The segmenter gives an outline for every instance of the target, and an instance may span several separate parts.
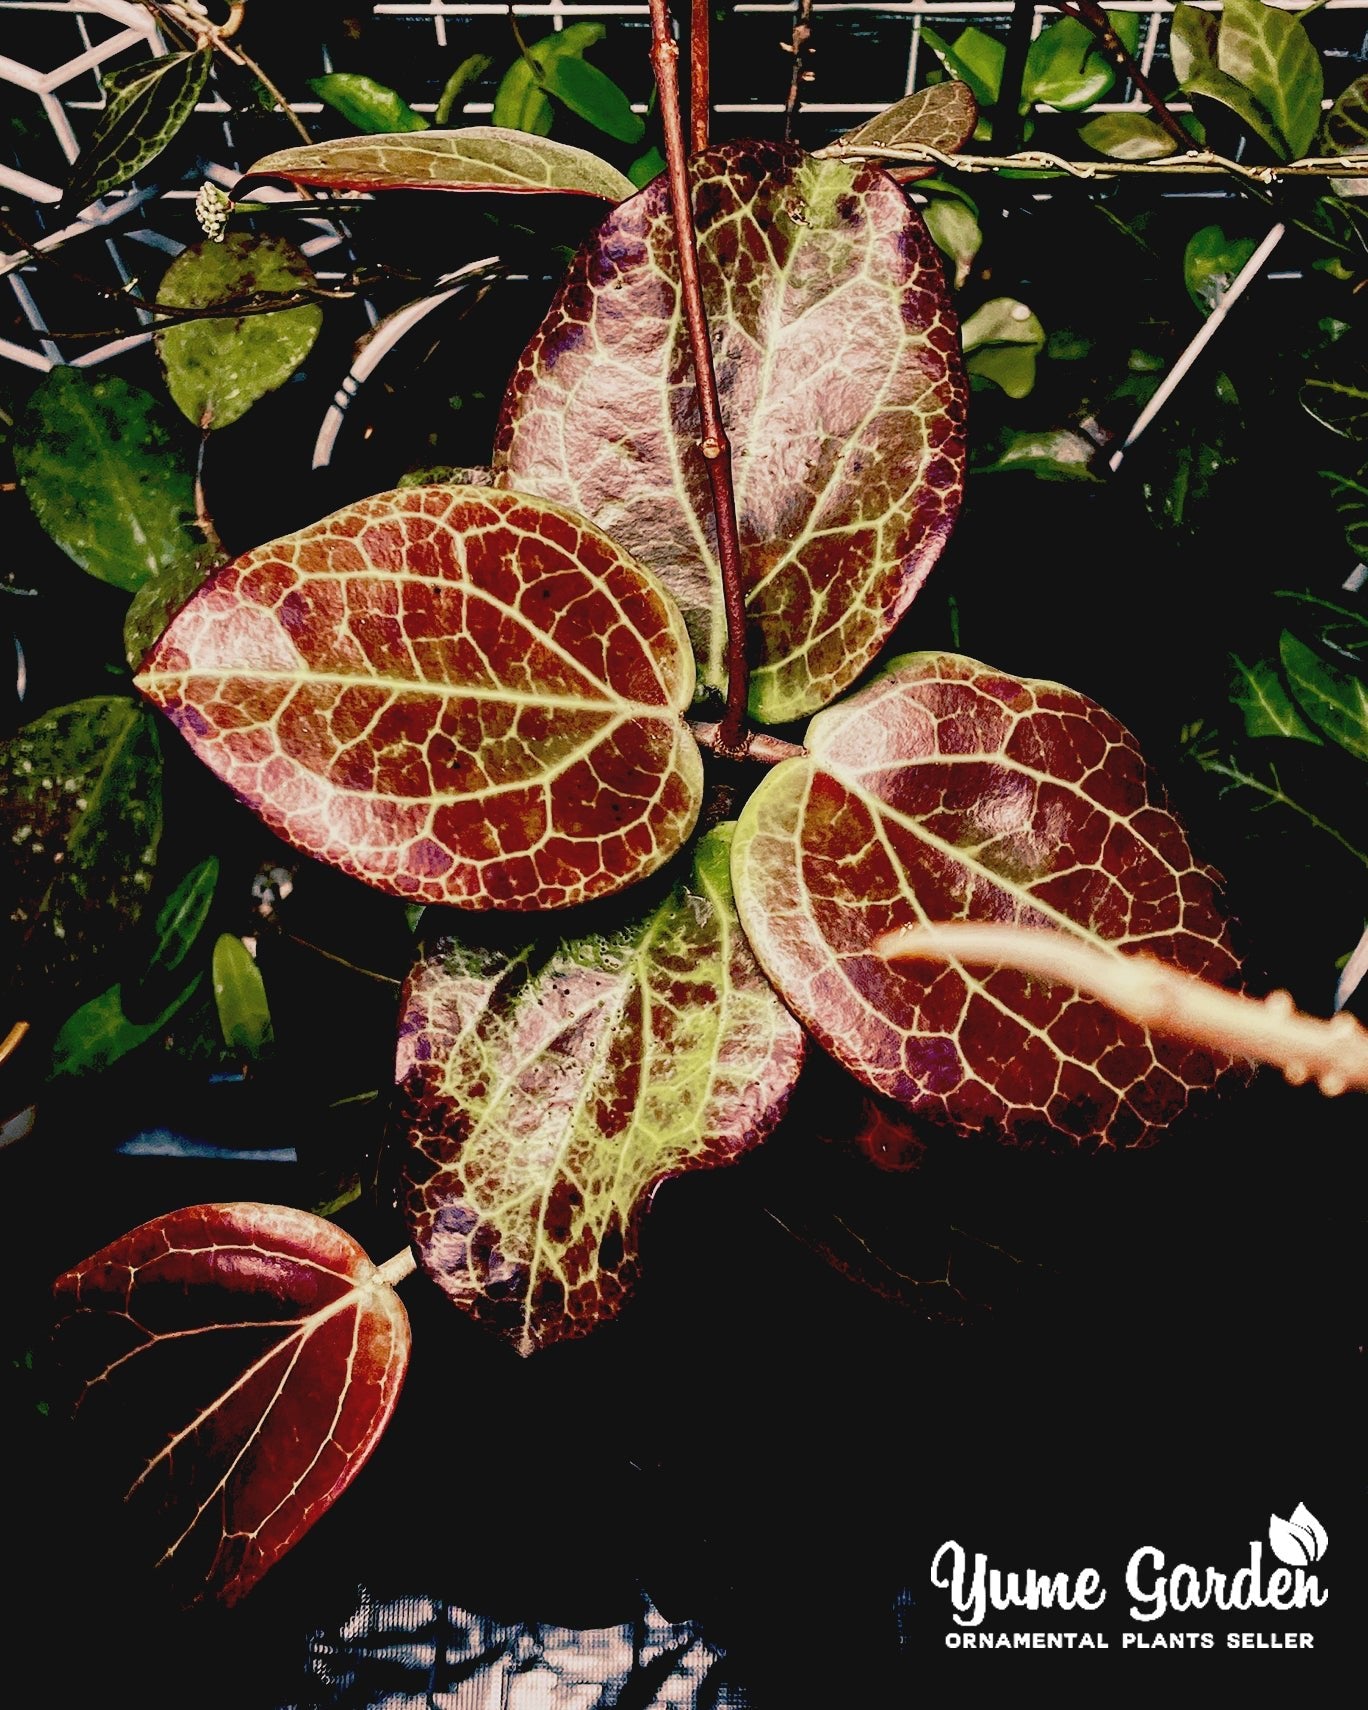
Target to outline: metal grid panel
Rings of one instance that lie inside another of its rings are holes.
[[[0,0],[0,98],[9,119],[9,146],[0,156],[0,193],[42,250],[72,243],[64,258],[117,289],[146,268],[148,249],[170,256],[197,235],[189,206],[203,178],[230,186],[252,148],[240,144],[232,109],[212,83],[187,131],[192,159],[179,152],[175,171],[159,160],[131,187],[108,196],[61,229],[53,218],[67,170],[103,101],[99,74],[158,53],[165,46],[149,13],[133,0]],[[824,140],[899,99],[922,79],[931,50],[922,37],[924,25],[950,36],[969,23],[1005,35],[1014,10],[1013,0],[816,0],[816,79],[803,98],[806,135]],[[464,123],[488,122],[497,80],[512,55],[507,6],[500,0],[376,0],[370,11],[370,71],[395,85],[417,111],[429,116],[454,65],[471,52],[489,52],[495,66],[469,90],[459,114]],[[714,54],[713,92],[719,135],[772,131],[783,106],[791,62],[781,49],[795,9],[792,0],[737,0]],[[0,331],[0,360],[41,371],[61,362],[95,367],[148,340],[149,330],[91,342],[51,336],[72,320],[56,275],[19,251],[0,254],[0,282],[13,304]],[[641,0],[534,0],[512,8],[520,19],[558,29],[574,19],[602,19],[613,28],[597,59],[633,93],[647,93],[648,6]],[[1315,27],[1332,99],[1368,58],[1368,0],[1328,0]],[[1116,8],[1143,16],[1141,69],[1165,83],[1168,0],[1115,0]],[[286,95],[304,116],[324,111],[307,89],[307,78],[334,69],[321,33],[284,78]],[[302,246],[326,281],[328,256],[341,241],[331,225],[307,222]],[[1129,86],[1119,86],[1091,111],[1144,111],[1143,102]],[[1032,28],[1037,32],[1059,14],[1037,4]],[[289,23],[297,41],[308,25],[296,15]],[[1287,10],[1302,10],[1301,0],[1275,0]],[[1196,0],[1213,11],[1217,0]]]

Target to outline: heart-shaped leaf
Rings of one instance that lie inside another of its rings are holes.
[[[1189,239],[1183,258],[1184,277],[1189,295],[1198,308],[1208,314],[1215,310],[1257,247],[1253,239],[1228,236],[1220,225],[1213,224],[1202,228]]]
[[[655,579],[596,528],[555,504],[485,488],[419,486],[370,498],[222,567],[184,606],[143,664],[136,684],[175,721],[197,754],[275,830],[300,849],[376,886],[411,900],[518,909],[566,906],[630,885],[673,854],[693,827],[701,798],[702,760],[681,715],[693,693],[693,667],[680,614]]]
[[[412,972],[403,998],[397,1071],[409,1108],[408,1217],[424,1267],[462,1308],[505,1333],[525,1353],[544,1343],[585,1333],[617,1309],[635,1270],[639,1224],[656,1186],[669,1174],[728,1162],[766,1137],[784,1108],[802,1062],[802,1032],[762,977],[736,921],[728,874],[732,826],[714,828],[696,848],[693,872],[639,918],[617,931],[506,950],[444,940]]]
[[[157,330],[156,343],[171,396],[186,417],[198,428],[219,429],[237,420],[261,398],[283,385],[307,357],[322,326],[322,308],[315,302],[274,312],[194,319]],[[186,249],[170,264],[159,288],[158,301],[173,307],[199,309],[230,302],[244,303],[258,294],[280,297],[315,286],[314,274],[299,250],[279,237],[232,232],[219,242],[206,241]]]
[[[925,654],[903,659],[854,697],[811,721],[806,758],[788,760],[769,773],[742,813],[732,864],[738,910],[759,962],[790,1006],[827,1049],[871,1088],[963,1133],[986,1131],[1020,1141],[1058,1136],[1117,1145],[1142,1144],[1228,1066],[1185,1044],[1155,1038],[1091,1000],[1004,969],[985,973],[951,965],[931,971],[886,963],[870,949],[879,934],[895,928],[966,918],[1054,926],[1105,946],[1141,950],[1220,983],[1236,975],[1216,874],[1194,862],[1182,827],[1167,809],[1129,733],[1098,705],[1061,685],[1018,679],[958,656]]]
[[[1022,88],[1023,105],[1039,102],[1067,111],[1079,110],[1103,98],[1115,83],[1115,74],[1094,31],[1078,18],[1066,17],[1046,26],[1030,45]],[[1134,12],[1111,12],[1104,15],[1124,46],[1133,53],[1138,44],[1140,17]]]
[[[54,368],[32,393],[14,433],[15,467],[35,515],[46,532],[83,570],[114,586],[131,592],[173,564],[196,554],[202,543],[193,528],[194,494],[188,443],[181,439],[185,431],[148,393],[109,373],[93,378],[71,367]]]
[[[167,55],[108,73],[102,78],[107,102],[88,144],[75,163],[63,201],[70,210],[77,211],[136,175],[169,145],[192,112],[208,75],[212,54],[207,50]]]
[[[599,156],[549,139],[491,126],[475,126],[445,132],[435,131],[383,137],[356,137],[280,151],[256,161],[242,182],[269,177],[312,188],[363,191],[394,189],[581,194],[617,203],[636,194],[631,182]]]
[[[1296,16],[1260,0],[1223,0],[1217,44],[1217,66],[1243,87],[1270,117],[1289,156],[1296,158],[1305,155],[1320,126],[1323,77],[1320,61],[1304,25]]]
[[[109,950],[137,922],[150,888],[162,826],[162,765],[155,720],[135,700],[98,696],[57,708],[26,726],[0,748],[0,798],[13,878],[11,917],[28,947],[29,973],[51,975],[71,961],[83,968]]]
[[[910,145],[926,145],[947,153],[954,153],[972,137],[978,114],[978,105],[969,84],[958,77],[913,93],[843,135],[838,141],[849,148],[861,145],[893,148]]]
[[[187,1604],[209,1596],[234,1604],[325,1514],[363,1465],[392,1415],[410,1351],[407,1315],[393,1289],[350,1236],[313,1215],[284,1207],[241,1203],[197,1206],[160,1217],[121,1237],[58,1279],[54,1351],[76,1390],[77,1423],[87,1447],[119,1482],[150,1564],[168,1574]]]
[[[829,701],[864,670],[923,582],[953,526],[963,485],[965,392],[953,315],[939,258],[920,219],[886,175],[870,165],[806,156],[793,145],[731,143],[695,156],[689,165],[702,279],[724,419],[731,439],[748,614],[754,648],[750,709],[763,722],[784,722]],[[499,485],[540,493],[589,515],[660,575],[683,609],[707,689],[724,688],[725,617],[666,181],[661,179],[610,216],[580,253],[511,381],[495,442]]]

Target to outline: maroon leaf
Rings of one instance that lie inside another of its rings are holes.
[[[57,1279],[55,1346],[61,1364],[79,1387],[76,1421],[92,1451],[109,1462],[159,1570],[169,1575],[187,1604],[209,1596],[234,1604],[325,1513],[362,1467],[391,1417],[410,1351],[407,1314],[393,1289],[350,1236],[313,1215],[284,1207],[242,1203],[197,1206],[153,1220],[117,1240]]]
[[[197,754],[279,833],[304,851],[386,891],[424,902],[516,909],[563,907],[631,884],[673,854],[693,827],[701,795],[701,756],[681,717],[692,696],[693,668],[680,615],[659,584],[600,531],[558,506],[487,488],[420,487],[378,495],[217,570],[181,611],[143,664],[137,686],[175,721]]]
[[[953,525],[963,487],[965,390],[955,322],[940,261],[919,217],[885,174],[872,165],[810,158],[790,144],[731,143],[696,156],[690,165],[702,278],[724,418],[733,444],[737,507],[754,656],[750,703],[755,718],[776,723],[813,711],[845,688],[870,662],[926,577]],[[684,610],[705,688],[723,689],[726,626],[666,184],[663,176],[609,216],[579,255],[510,384],[496,442],[496,481],[567,503],[594,520],[659,573]]]
[[[445,940],[413,970],[403,996],[397,1071],[408,1105],[407,1215],[423,1267],[462,1308],[505,1334],[526,1354],[544,1343],[586,1333],[616,1310],[635,1273],[638,1226],[656,1186],[673,1173],[726,1163],[767,1136],[781,1114],[801,1065],[803,1036],[757,968],[736,920],[728,875],[732,826],[715,827],[697,846],[692,874],[630,924],[614,932],[502,950]]]
[[[1232,1065],[1189,1045],[1155,1036],[1072,991],[1010,971],[887,963],[870,948],[884,931],[968,918],[1053,926],[1103,946],[1144,952],[1220,984],[1238,978],[1216,873],[1198,863],[1128,731],[1094,702],[1057,684],[1018,679],[958,656],[923,654],[900,659],[862,692],[811,721],[807,754],[770,771],[743,813],[732,862],[738,909],[758,959],[785,999],[824,1046],[872,1089],[964,1133],[987,1131],[1018,1141],[1060,1136],[1122,1146],[1144,1143]]]

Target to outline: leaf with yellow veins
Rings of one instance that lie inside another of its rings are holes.
[[[957,655],[919,654],[896,661],[864,690],[811,721],[805,758],[788,760],[768,773],[742,814],[732,861],[738,912],[763,969],[817,1040],[871,1089],[961,1133],[987,1132],[1018,1143],[1059,1138],[1122,1146],[1143,1144],[1232,1066],[1228,1058],[1147,1031],[1095,1000],[1013,970],[970,968],[951,955],[943,968],[887,963],[874,946],[886,932],[963,920],[1055,927],[1110,952],[1141,951],[1219,985],[1238,980],[1218,875],[1198,862],[1129,732],[1096,703],[1058,684],[1017,678]]]
[[[176,723],[192,748],[269,826],[301,850],[377,887],[416,902],[518,910],[569,906],[631,885],[676,853],[694,825],[701,799],[702,759],[684,721],[695,674],[681,617],[656,579],[590,523],[554,504],[487,488],[427,486],[380,494],[217,569],[181,610],[143,663],[136,685]]]
[[[507,1336],[524,1354],[550,1342],[585,1334],[616,1311],[635,1274],[639,1224],[656,1186],[670,1174],[727,1163],[765,1138],[782,1114],[802,1062],[803,1034],[757,968],[735,915],[727,869],[733,828],[724,824],[701,839],[691,873],[650,909],[616,932],[503,950],[444,940],[412,970],[402,1002],[397,1071],[405,1102],[408,1134],[406,1213],[422,1266],[463,1310]]]

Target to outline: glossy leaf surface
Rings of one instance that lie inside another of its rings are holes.
[[[132,592],[168,566],[196,552],[202,542],[193,527],[194,497],[188,446],[153,396],[110,373],[93,379],[72,367],[53,369],[34,390],[15,430],[14,450],[17,473],[39,522],[50,536],[82,569],[118,588]]]
[[[162,765],[156,725],[146,709],[130,698],[98,696],[55,709],[26,726],[0,748],[0,798],[11,873],[11,916],[36,961],[30,969],[52,973],[69,961],[79,966],[110,948],[138,917],[149,893],[162,827]]]
[[[1368,74],[1357,78],[1340,93],[1322,120],[1323,140],[1327,154],[1357,154],[1368,150]]]
[[[1246,735],[1253,737],[1272,736],[1303,740],[1317,745],[1321,740],[1298,711],[1285,686],[1277,666],[1269,660],[1260,660],[1249,666],[1238,657],[1233,659],[1235,678],[1231,690],[1231,700],[1242,716]]]
[[[1223,0],[1217,44],[1217,66],[1247,90],[1269,116],[1292,159],[1305,155],[1320,126],[1323,79],[1320,61],[1304,25],[1295,15],[1259,0]]]
[[[199,1205],[154,1220],[122,1237],[57,1279],[55,1353],[77,1391],[77,1421],[86,1442],[119,1480],[150,1563],[169,1575],[186,1604],[209,1596],[233,1604],[326,1512],[364,1464],[393,1412],[407,1363],[410,1331],[400,1299],[349,1235],[307,1213],[273,1205]]]
[[[893,148],[913,144],[927,145],[953,154],[972,137],[978,114],[978,106],[968,82],[955,78],[915,92],[843,135],[838,141],[847,146],[862,145]]]
[[[413,109],[391,88],[363,74],[347,73],[332,73],[308,80],[311,91],[364,134],[399,134],[428,130],[428,121]]]
[[[168,146],[193,111],[206,80],[212,55],[208,50],[166,55],[107,73],[103,79],[106,103],[88,143],[76,162],[63,200],[66,206],[77,211],[136,175]]]
[[[1188,292],[1196,306],[1208,315],[1217,307],[1255,250],[1253,239],[1228,236],[1220,225],[1212,224],[1197,230],[1186,246],[1183,259],[1184,277]]]
[[[640,142],[645,130],[644,118],[634,112],[625,92],[597,67],[576,54],[561,54],[549,58],[544,75],[544,87],[558,98],[573,113],[615,140],[630,144]]]
[[[434,131],[387,138],[359,137],[288,149],[262,158],[249,171],[246,178],[274,178],[313,188],[371,191],[410,188],[456,191],[491,191],[583,194],[615,203],[635,194],[631,181],[594,154],[552,140],[490,126],[475,126],[444,132]]]
[[[269,1005],[263,980],[255,960],[239,936],[222,933],[215,943],[212,961],[213,991],[220,1027],[225,1043],[253,1058],[261,1054],[272,1042],[273,1034]]]
[[[1080,127],[1079,138],[1089,147],[1111,158],[1126,160],[1145,160],[1163,158],[1176,152],[1177,145],[1158,123],[1147,115],[1136,113],[1108,113],[1097,116]]]
[[[790,1007],[828,1050],[872,1089],[964,1134],[985,1131],[1020,1142],[1058,1137],[1127,1146],[1145,1142],[1228,1066],[1189,1046],[1155,1038],[1080,995],[1006,970],[913,969],[885,962],[870,949],[879,934],[897,927],[966,918],[1054,926],[1118,949],[1142,950],[1221,983],[1237,975],[1215,873],[1197,863],[1127,731],[1094,702],[1058,685],[1013,678],[961,656],[925,654],[899,660],[859,694],[811,721],[807,756],[770,771],[743,811],[732,863],[739,912],[758,959]]]
[[[1115,72],[1102,51],[1097,35],[1079,19],[1067,16],[1045,27],[1029,47],[1022,90],[1023,103],[1039,102],[1067,111],[1082,109],[1105,96],[1115,83]],[[1140,17],[1133,12],[1110,12],[1105,15],[1120,40],[1132,53],[1138,44]]]
[[[1185,93],[1212,99],[1235,114],[1255,136],[1259,137],[1277,158],[1288,158],[1287,144],[1273,118],[1247,88],[1218,63],[1219,17],[1188,4],[1176,6],[1171,24],[1170,49],[1180,86]]]
[[[580,53],[604,38],[607,26],[597,21],[587,20],[572,23],[528,45],[525,52],[519,54],[505,73],[495,94],[492,116],[493,125],[545,137],[554,124],[554,108],[543,88],[546,67],[556,58]]]
[[[954,523],[962,487],[964,391],[955,324],[939,259],[919,217],[887,176],[870,165],[810,158],[790,145],[736,142],[695,156],[690,164],[702,278],[724,418],[731,440],[753,658],[750,709],[763,723],[788,720],[830,701],[872,658],[927,576]],[[590,516],[661,576],[684,611],[705,688],[723,688],[725,627],[711,507],[664,179],[610,215],[581,252],[511,381],[496,441],[496,479],[504,486],[545,494]]]
[[[194,426],[214,430],[235,422],[261,398],[285,383],[307,357],[322,327],[323,309],[315,302],[278,311],[194,319],[158,330],[155,341],[173,400]],[[176,307],[199,309],[222,303],[247,304],[254,296],[277,297],[314,287],[314,275],[303,255],[283,238],[234,231],[218,242],[206,241],[186,248],[169,266],[158,291],[159,301]]]
[[[766,1137],[784,1108],[802,1061],[802,1033],[757,968],[735,916],[728,874],[732,827],[721,825],[698,844],[692,873],[647,911],[616,932],[497,950],[446,939],[411,973],[402,1004],[397,1072],[408,1111],[407,1213],[423,1265],[460,1307],[509,1336],[524,1354],[547,1342],[585,1333],[616,1310],[635,1272],[638,1228],[656,1186],[668,1175],[727,1162]]]
[[[672,855],[692,828],[701,797],[701,760],[681,715],[693,693],[693,666],[679,613],[658,583],[604,534],[558,506],[485,488],[423,487],[379,494],[219,569],[182,609],[145,661],[137,686],[176,723],[196,753],[274,829],[297,847],[369,883],[412,900],[519,909],[565,906],[630,885]]]
[[[996,103],[1000,89],[1005,61],[1006,47],[1002,39],[974,26],[968,26],[958,34],[953,44],[948,43],[924,25],[921,38],[930,46],[951,76],[967,83],[980,109],[991,107]]]

